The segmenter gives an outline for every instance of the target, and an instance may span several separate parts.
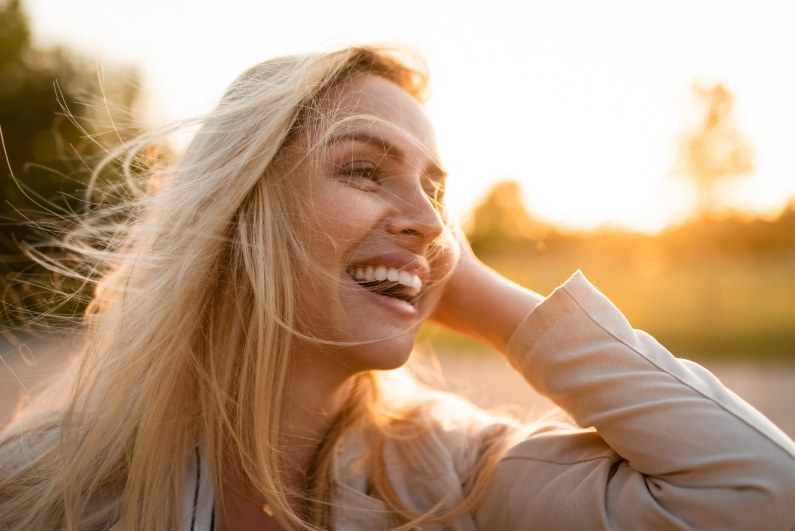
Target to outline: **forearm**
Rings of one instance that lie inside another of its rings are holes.
[[[461,261],[448,286],[433,317],[434,320],[454,330],[484,343],[501,353],[506,354],[508,342],[516,328],[543,299],[540,295],[505,278],[478,261],[473,255],[462,256]]]
[[[643,528],[644,517],[655,521],[688,522],[691,527],[756,528],[761,518],[772,530],[795,524],[795,514],[788,502],[795,490],[795,445],[764,417],[724,387],[714,376],[696,364],[676,359],[648,335],[633,329],[616,308],[580,277],[573,278],[522,323],[510,343],[510,359],[536,389],[556,402],[583,427],[594,426],[599,435],[620,458],[602,480],[583,464],[581,474],[570,474],[593,495],[590,506],[583,501],[584,512],[604,514],[613,528]],[[562,455],[555,458],[545,455],[546,462],[566,463],[571,472],[575,463],[589,463],[583,456]],[[524,448],[528,458],[536,459],[536,449]],[[552,502],[540,498],[535,501],[543,508]],[[567,447],[558,440],[555,449]],[[550,470],[556,478],[560,469]]]

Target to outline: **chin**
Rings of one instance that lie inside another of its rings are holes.
[[[401,367],[407,363],[412,353],[414,346],[414,333],[409,335],[394,337],[380,341],[376,341],[358,348],[354,354],[355,360],[351,360],[359,367],[360,371],[371,370],[393,370]]]

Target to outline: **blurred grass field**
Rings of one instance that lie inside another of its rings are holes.
[[[544,295],[548,294],[578,268],[622,310],[634,327],[647,331],[678,356],[695,359],[722,358],[751,361],[771,359],[795,362],[795,251],[750,253],[742,252],[706,252],[699,254],[675,255],[670,244],[657,237],[626,234],[590,235],[558,241],[553,239],[543,245],[509,244],[478,254],[482,260],[511,279]],[[432,326],[423,331],[423,335],[442,347],[479,348],[464,339]]]

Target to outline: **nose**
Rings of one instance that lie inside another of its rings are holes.
[[[389,234],[397,238],[403,239],[412,244],[427,244],[439,238],[444,231],[445,225],[440,212],[432,200],[418,184],[407,194],[394,197],[392,213],[386,220],[386,229]]]

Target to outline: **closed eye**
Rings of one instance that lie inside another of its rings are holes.
[[[378,165],[368,160],[355,160],[338,166],[337,171],[338,175],[346,182],[351,185],[358,188],[367,190],[374,189],[379,185],[382,179],[382,172]]]
[[[423,190],[438,211],[442,211],[444,202],[444,194],[445,190],[444,181],[428,178],[423,180]]]

